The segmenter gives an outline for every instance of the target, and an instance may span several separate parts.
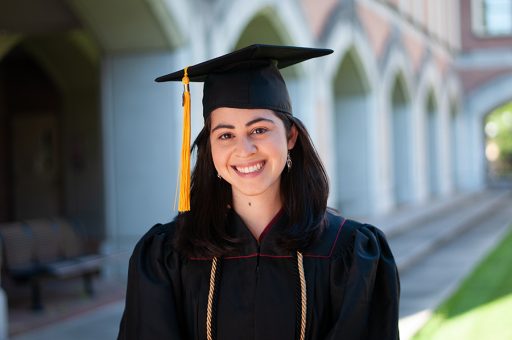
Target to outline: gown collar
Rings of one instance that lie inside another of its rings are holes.
[[[281,249],[277,243],[277,241],[282,232],[286,227],[287,218],[283,208],[281,209],[268,224],[260,235],[259,240],[255,238],[240,216],[232,209],[231,209],[228,216],[228,222],[227,226],[229,234],[236,238],[240,239],[240,243],[236,250],[233,251],[225,256],[226,259],[239,257],[264,256],[291,256],[291,252]]]
[[[278,241],[280,237],[287,227],[288,216],[284,210],[279,211],[264,230],[260,236],[260,242],[254,237],[239,215],[232,209],[230,209],[227,218],[227,231],[230,236],[239,240],[236,249],[222,256],[223,260],[259,257],[280,258],[290,258],[294,257],[294,252],[286,250],[279,246]],[[314,241],[303,253],[304,257],[312,258],[327,259],[334,255],[334,251],[339,239],[346,220],[340,216],[327,212],[326,217],[326,225],[319,238]],[[212,257],[191,257],[190,260],[212,260]]]

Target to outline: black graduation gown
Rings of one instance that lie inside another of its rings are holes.
[[[328,224],[322,235],[304,254],[304,268],[307,287],[307,318],[306,339],[380,339],[398,339],[398,318],[399,282],[396,265],[383,233],[379,229],[327,213]],[[221,260],[221,276],[217,286],[216,327],[218,340],[244,339],[287,340],[297,339],[296,331],[297,311],[297,261],[295,255],[284,251],[277,246],[275,240],[286,219],[285,213],[278,214],[265,230],[259,242],[254,238],[239,216],[233,212],[229,215],[229,227],[234,234],[247,240],[240,249]],[[130,260],[126,304],[120,327],[118,339],[156,340],[161,339],[206,339],[206,311],[211,263],[210,258],[184,258],[172,248],[174,223],[155,226],[139,241]]]

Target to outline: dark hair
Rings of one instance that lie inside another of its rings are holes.
[[[226,233],[226,219],[232,203],[231,185],[225,181],[218,178],[213,162],[210,143],[210,131],[211,125],[210,118],[207,118],[203,127],[193,144],[192,150],[197,149],[197,159],[191,179],[191,211],[178,215],[176,236],[174,240],[176,249],[185,256],[221,256],[234,249],[239,241]],[[286,113],[274,112],[283,122],[288,136],[291,132],[292,125],[296,127],[298,135],[294,148],[290,152],[290,156],[293,162],[291,172],[285,167],[281,175],[280,189],[284,212],[288,216],[286,232],[279,237],[279,243],[282,247],[291,251],[304,249],[321,233],[326,209],[329,187],[327,175],[318,154],[304,125],[298,118]]]

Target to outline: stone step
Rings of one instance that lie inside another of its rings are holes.
[[[398,268],[401,273],[407,270],[424,257],[427,256],[437,249],[476,225],[487,218],[497,210],[501,209],[503,205],[507,202],[511,195],[510,191],[487,191],[460,201],[429,216],[414,221],[397,232],[388,235],[389,242],[395,256]]]
[[[501,193],[506,190],[484,190],[479,192],[467,193],[459,193],[445,198],[437,199],[433,201],[420,204],[403,206],[387,214],[360,219],[377,226],[384,231],[388,238],[391,238],[401,234],[405,233],[421,224],[428,222],[435,218],[441,218],[447,214],[469,205],[484,201],[495,196],[497,192]]]

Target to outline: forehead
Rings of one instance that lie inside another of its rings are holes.
[[[250,121],[258,118],[269,119],[276,123],[280,120],[275,114],[274,112],[268,109],[246,109],[234,108],[222,107],[212,111],[211,116],[211,125],[213,129],[217,124],[231,124],[229,125],[245,124]]]

